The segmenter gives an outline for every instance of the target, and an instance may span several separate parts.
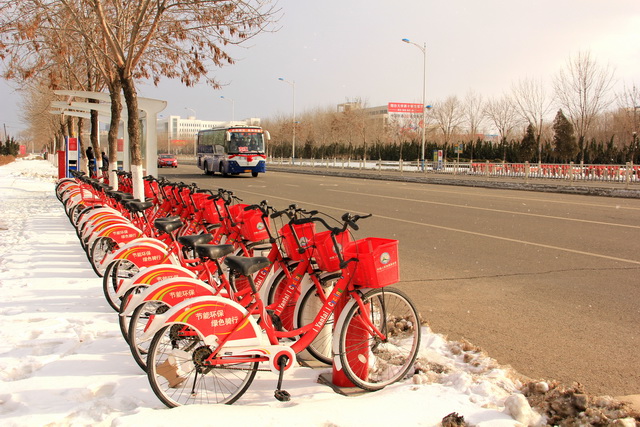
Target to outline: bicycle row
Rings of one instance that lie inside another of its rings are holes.
[[[245,204],[231,192],[220,188],[216,192],[145,176],[145,201],[132,200],[125,192],[113,192],[106,186],[76,173],[76,177],[58,182],[56,190],[96,273],[103,277],[103,290],[109,305],[117,311],[121,330],[138,365],[146,372],[153,391],[166,406],[235,402],[247,390],[259,370],[266,369],[278,374],[275,398],[285,401],[291,397],[282,387],[284,373],[303,350],[347,377],[353,384],[366,390],[377,390],[404,378],[412,369],[420,343],[420,319],[414,305],[402,291],[389,286],[399,281],[398,241],[378,238],[353,239],[352,231],[359,230],[358,221],[369,216],[346,214],[332,226],[320,212],[301,209],[293,204],[279,211],[264,201],[254,205]],[[127,174],[119,174],[119,189],[126,188]]]

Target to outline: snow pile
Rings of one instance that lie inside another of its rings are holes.
[[[0,168],[0,318],[3,327],[0,331],[0,417],[3,426],[68,425],[130,426],[137,425],[173,426],[193,422],[204,425],[319,426],[374,426],[405,425],[438,426],[445,417],[478,426],[510,426],[539,423],[543,418],[532,410],[519,390],[522,386],[515,373],[502,367],[468,343],[453,343],[424,327],[416,374],[412,378],[374,393],[344,396],[317,382],[319,374],[331,372],[331,368],[315,369],[295,366],[285,374],[284,387],[293,396],[290,402],[279,402],[273,398],[277,377],[269,372],[259,372],[250,390],[233,406],[189,406],[169,410],[163,406],[150,389],[145,373],[138,368],[120,334],[116,315],[104,299],[101,279],[95,276],[54,192],[56,170],[45,160],[18,160]]]

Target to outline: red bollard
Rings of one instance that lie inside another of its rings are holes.
[[[58,179],[61,179],[66,177],[67,176],[67,172],[66,167],[67,169],[66,152],[61,150],[57,151],[58,159]]]
[[[361,378],[367,378],[368,372],[368,356],[369,346],[365,345],[363,348],[363,353],[351,356],[349,360],[352,367],[356,367],[356,375]],[[346,346],[347,348],[360,342],[366,342],[368,338],[368,334],[364,328],[359,328],[353,330],[349,330],[346,340]],[[355,387],[355,385],[348,379],[343,370],[337,370],[337,363],[333,363],[332,380],[333,384],[339,387]],[[338,301],[334,315],[334,319],[338,319],[347,300],[346,298],[342,298]]]
[[[357,376],[364,379],[368,377],[369,367],[369,347],[368,342],[370,336],[365,327],[357,327],[348,329],[345,348],[350,348],[361,345],[362,353],[349,354],[349,364]],[[332,381],[335,386],[342,387],[356,387],[347,377],[342,369],[338,370],[334,359],[332,370]],[[337,322],[346,303],[349,299],[343,296],[337,303],[334,313],[334,325],[337,325]],[[343,274],[349,281],[352,271],[348,268],[343,270]]]

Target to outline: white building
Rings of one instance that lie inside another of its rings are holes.
[[[157,120],[158,152],[184,153],[189,154],[194,153],[195,144],[197,133],[202,130],[231,125],[250,126],[260,126],[260,118],[251,118],[240,121],[216,121],[200,120],[193,116],[186,117],[176,116],[161,117]]]

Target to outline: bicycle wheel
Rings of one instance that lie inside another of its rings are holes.
[[[333,287],[323,287],[325,295],[321,296],[318,289],[315,286],[307,290],[300,299],[300,305],[296,319],[297,323],[294,326],[296,329],[312,323],[315,319],[331,291]],[[317,336],[306,349],[314,358],[323,363],[331,365],[333,360],[332,349],[332,337],[334,322],[334,317],[332,313],[324,326]]]
[[[184,325],[169,325],[158,331],[152,339],[147,360],[147,375],[152,389],[158,398],[168,407],[196,404],[209,404],[216,403],[231,404],[241,397],[250,385],[256,374],[259,361],[244,363],[232,363],[215,366],[207,366],[202,363],[210,354],[211,350],[194,332]]]
[[[129,328],[130,320],[132,316],[131,314],[123,316],[122,314],[126,306],[128,301],[133,294],[137,294],[145,290],[148,286],[137,286],[130,289],[125,292],[120,301],[119,311],[119,317],[118,315],[120,329],[124,339],[129,345]]]
[[[377,390],[401,379],[412,369],[420,345],[420,326],[418,313],[414,305],[404,293],[394,288],[380,288],[369,291],[362,298],[364,310],[356,303],[350,307],[339,333],[339,357],[346,377],[355,385],[365,390]],[[371,329],[371,323],[386,337],[382,340]]]
[[[99,264],[104,260],[104,258],[118,247],[116,241],[109,237],[102,236],[98,238],[92,243],[91,247],[87,253],[91,265],[94,271],[99,277],[103,276],[105,268]]]
[[[151,340],[143,340],[142,336],[147,326],[149,321],[155,315],[166,312],[170,307],[161,302],[154,301],[150,301],[137,307],[131,315],[127,323],[128,329],[127,335],[128,339],[127,341],[130,347],[131,352],[137,364],[145,371],[147,366],[147,357]]]
[[[92,211],[98,208],[102,208],[102,205],[96,204],[94,205],[87,206],[83,208],[78,212],[76,212],[76,214],[73,219],[73,224],[76,229],[80,228],[79,227],[79,224],[82,219],[85,215],[88,215]]]
[[[80,203],[72,207],[69,211],[69,217],[70,221],[74,227],[75,228],[78,218],[83,210],[87,209],[87,206],[82,202],[80,202]]]
[[[117,296],[116,291],[118,280],[130,278],[139,272],[138,267],[129,260],[115,260],[110,263],[105,270],[103,278],[103,292],[108,303],[115,311],[119,311],[121,299]]]

